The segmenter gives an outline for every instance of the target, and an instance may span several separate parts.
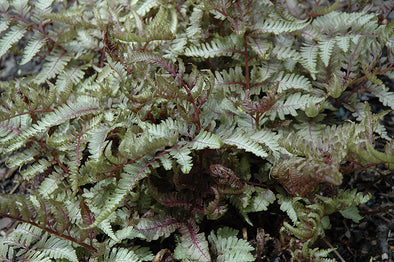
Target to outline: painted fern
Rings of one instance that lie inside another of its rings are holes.
[[[160,261],[167,257],[183,261],[259,261],[264,251],[256,235],[241,238],[238,232],[244,227],[255,228],[266,212],[277,216],[283,226],[281,230],[290,240],[278,252],[289,251],[294,260],[307,261],[328,259],[332,250],[317,247],[316,242],[330,226],[330,216],[336,212],[357,222],[362,218],[356,207],[368,201],[370,196],[356,191],[341,190],[343,179],[361,169],[388,173],[394,169],[393,142],[390,131],[379,121],[394,108],[392,90],[386,84],[393,79],[393,21],[383,25],[374,12],[358,10],[350,2],[346,13],[339,1],[329,5],[311,0],[291,8],[281,2],[267,1],[128,1],[58,1],[0,0],[0,58],[5,59],[13,54],[18,66],[38,64],[38,72],[0,83],[0,152],[9,168],[19,168],[22,180],[34,186],[26,195],[0,194],[0,215],[22,222],[11,234],[0,239],[1,260],[62,261]],[[376,98],[386,111],[373,113],[365,97]],[[353,121],[342,121],[339,116],[344,109]],[[288,216],[285,220],[277,211],[275,204]]]

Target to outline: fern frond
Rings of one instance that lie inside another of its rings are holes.
[[[267,157],[268,155],[262,147],[262,146],[255,141],[251,140],[248,134],[246,134],[243,130],[239,129],[236,129],[231,135],[223,137],[222,140],[225,144],[234,146],[238,148],[239,149],[243,149],[248,152],[252,152],[254,154],[263,158]]]
[[[254,31],[266,33],[272,33],[277,35],[288,32],[291,32],[303,29],[305,27],[310,23],[306,20],[291,21],[277,20],[270,19],[265,21],[261,24],[256,24],[253,28]]]
[[[9,27],[11,20],[10,18],[2,16],[0,19],[0,34],[9,28]]]
[[[254,51],[263,59],[269,59],[269,52],[271,48],[272,50],[273,44],[270,42],[265,40],[259,39],[252,39],[249,43]]]
[[[141,16],[145,16],[149,11],[155,7],[157,7],[161,2],[158,0],[153,0],[151,1],[147,1],[139,3],[140,4],[136,10],[137,14]]]
[[[48,198],[52,193],[56,191],[59,186],[61,186],[61,182],[64,178],[64,177],[61,170],[60,171],[58,167],[55,167],[55,171],[45,179],[41,184],[38,190],[39,194],[43,196],[44,198]]]
[[[148,241],[156,240],[161,237],[167,237],[171,234],[176,230],[181,227],[182,223],[181,223],[174,218],[170,216],[165,216],[160,215],[149,218],[141,218],[138,223],[135,227],[137,231],[141,233]]]
[[[215,72],[215,78],[216,80],[215,87],[222,87],[220,88],[228,87],[231,91],[235,90],[239,90],[243,88],[244,88],[245,82],[245,77],[240,66],[235,66],[234,68],[230,68],[228,71],[224,70],[220,72],[216,71]]]
[[[289,89],[299,89],[309,91],[312,89],[312,85],[308,79],[302,75],[292,74],[284,74],[281,72],[275,79],[274,81],[278,83],[279,83],[278,88],[278,93],[281,93]]]
[[[377,74],[375,74],[369,70],[368,66],[364,64],[363,63],[362,67],[365,74],[367,76],[368,80],[377,85],[382,86],[384,85],[382,80],[378,79],[376,75]]]
[[[335,1],[332,5],[326,6],[318,5],[314,5],[312,10],[310,13],[311,16],[321,16],[325,14],[328,14],[337,9],[340,2],[340,0]]]
[[[299,93],[295,93],[279,100],[267,113],[270,115],[270,119],[274,120],[277,115],[281,120],[285,119],[285,115],[289,114],[293,116],[297,116],[297,111],[295,110],[301,109],[305,109],[305,108],[309,103],[313,104],[317,104],[321,102],[322,98],[315,97],[308,95],[302,95]]]
[[[145,42],[155,40],[170,40],[174,38],[171,25],[168,25],[168,12],[162,5],[154,18],[150,22],[144,26],[144,35],[137,34],[132,32],[122,33],[113,33],[114,37],[123,41],[130,42]],[[141,28],[142,30],[142,23]]]
[[[217,262],[234,261],[256,261],[251,252],[255,249],[244,239],[237,238],[238,230],[233,229],[228,227],[224,227],[217,230],[216,234],[212,231],[208,237],[208,240],[211,245],[211,250],[213,254],[217,256]]]
[[[38,253],[40,253],[40,249],[41,249],[42,258],[47,257],[55,259],[66,259],[69,261],[73,261],[78,262],[78,259],[76,255],[76,252],[69,242],[63,239],[58,238],[54,236],[52,236],[45,240],[45,236],[36,244],[34,249],[39,251]],[[38,256],[36,252],[33,253],[36,253],[34,256]]]
[[[305,45],[301,47],[300,53],[302,57],[302,65],[310,72],[313,79],[315,80],[315,74],[317,73],[316,68],[319,46],[318,44],[303,44]]]
[[[11,6],[13,7],[15,12],[22,17],[26,17],[28,14],[31,8],[31,7],[28,0],[15,0],[11,2]]]
[[[343,35],[343,36],[340,35],[335,37],[336,39],[336,44],[341,48],[344,53],[348,52],[350,45],[351,36],[347,35]]]
[[[206,240],[205,233],[197,233],[199,230],[199,228],[193,220],[189,218],[188,222],[179,229],[181,236],[177,245],[174,251],[174,257],[177,259],[188,259],[192,261],[196,261],[205,262],[211,261],[211,257],[209,251],[208,245],[208,241]]]
[[[293,60],[302,63],[300,64],[304,63],[302,57],[299,52],[290,46],[283,45],[278,43],[273,49],[271,52],[272,56],[273,55],[280,60],[285,61],[289,60]]]
[[[1,239],[0,244],[0,250],[4,250],[6,254],[0,256],[6,261],[14,261],[15,257],[17,260],[36,261],[42,261],[65,260],[75,262],[79,261],[75,250],[67,240],[59,238],[55,236],[51,236],[47,233],[43,234],[43,230],[25,223],[22,223],[9,235],[5,238]],[[9,248],[4,248],[5,246]]]
[[[123,169],[124,169],[124,173],[121,174],[121,177],[114,191],[108,199],[105,204],[104,208],[94,222],[94,223],[87,227],[86,229],[89,229],[95,227],[103,221],[116,210],[127,196],[132,189],[136,186],[137,182],[145,177],[150,173],[150,169],[148,164],[146,164],[146,158],[142,158],[134,163],[126,165]]]
[[[280,135],[275,134],[275,133],[268,130],[263,129],[263,130],[258,131],[251,135],[250,139],[268,147],[275,159],[279,159],[280,153],[284,153],[284,149],[280,146],[278,142],[280,138]]]
[[[133,250],[131,250],[124,248],[111,248],[113,249],[107,248],[105,253],[104,256],[104,260],[110,262],[119,262],[123,261],[137,262],[141,261],[139,257],[139,256],[136,255]]]
[[[27,180],[31,180],[33,178],[38,174],[42,173],[47,169],[55,163],[45,159],[41,159],[39,160],[26,169],[25,169],[20,172],[23,178]]]
[[[169,23],[168,18],[168,11],[164,6],[160,6],[159,10],[155,16],[146,27],[146,31],[150,33],[150,37],[156,40],[169,40],[174,38],[173,32],[172,29],[177,26],[173,24],[170,24],[175,22],[174,20]]]
[[[237,42],[235,38],[237,36],[232,36],[222,39],[216,39],[208,43],[203,43],[199,45],[194,45],[189,47],[185,49],[184,54],[187,56],[198,57],[202,57],[206,58],[220,56],[230,56],[234,53],[239,53],[238,48]]]
[[[370,92],[379,99],[380,102],[385,106],[391,107],[392,110],[394,110],[394,93],[392,92],[390,92],[389,88],[372,84],[370,85],[368,85],[367,90]]]
[[[47,62],[47,63],[44,64],[43,68],[40,73],[36,76],[35,81],[35,83],[40,84],[44,82],[53,78],[64,69],[67,64],[72,58],[71,56],[66,54],[67,53],[59,54],[61,53],[56,53],[46,58]]]
[[[106,140],[108,134],[111,129],[109,126],[105,125],[101,125],[97,127],[92,129],[88,132],[90,136],[88,145],[89,151],[91,155],[90,158],[97,160],[100,158],[104,150],[104,149],[108,143]]]
[[[72,101],[58,108],[53,112],[47,114],[42,120],[35,124],[19,136],[16,138],[16,142],[23,141],[40,133],[48,129],[53,126],[59,125],[71,119],[79,117],[84,115],[97,113],[100,111],[99,106],[97,99],[90,97],[79,96],[75,101]]]
[[[133,52],[130,56],[130,62],[142,62],[153,63],[158,65],[165,69],[167,72],[172,73],[175,77],[176,73],[176,70],[174,65],[169,61],[165,59],[164,59],[160,56],[155,54],[143,52]]]
[[[280,209],[287,214],[290,219],[291,219],[293,223],[296,223],[298,220],[298,215],[296,211],[296,210],[300,208],[300,205],[298,201],[299,199],[300,201],[301,197],[292,197],[286,196],[283,194],[277,194],[276,196],[278,200],[278,204],[280,204]]]
[[[37,195],[28,197],[20,195],[6,195],[0,194],[0,200],[2,204],[0,207],[0,216],[12,218],[35,226],[53,235],[73,242],[74,243],[84,247],[91,251],[96,249],[92,246],[83,242],[87,236],[84,230],[73,230],[73,223],[78,222],[77,215],[69,212],[68,208],[73,209],[63,202],[57,201],[50,199],[45,199]],[[74,212],[79,212],[78,208],[74,208]],[[70,219],[72,215],[74,219]]]
[[[219,191],[222,193],[228,191],[229,191],[228,195],[229,193],[230,195],[233,190],[237,193],[243,189],[243,185],[239,178],[237,177],[231,169],[220,164],[214,164],[210,165],[209,169],[211,176],[215,179],[219,186]],[[223,188],[223,186],[229,186],[232,188]]]
[[[25,115],[20,115],[22,116],[11,118],[11,119],[0,122],[0,143],[3,145],[7,144],[10,140],[17,138],[18,136],[19,135],[31,125],[31,119],[29,116]],[[9,116],[6,117],[9,118]]]
[[[249,203],[247,207],[241,210],[242,213],[247,213],[264,211],[267,210],[269,205],[273,203],[276,199],[275,195],[272,191],[268,189],[260,188],[256,187],[253,193],[252,192],[252,197],[249,199]]]
[[[319,160],[297,157],[293,157],[293,158],[286,160],[274,167],[271,171],[271,176],[279,180],[279,181],[289,192],[295,196],[299,195],[303,196],[320,183],[328,183],[338,185],[342,183],[342,175],[339,171],[337,166],[331,165]]]
[[[12,26],[9,30],[0,40],[0,58],[16,43],[23,37],[26,31],[26,26],[20,24],[16,24],[18,25]],[[6,25],[2,26],[5,27],[5,26]]]
[[[203,15],[203,11],[200,8],[196,7],[194,7],[192,12],[189,18],[190,21],[189,24],[186,29],[186,33],[187,37],[192,39],[197,37],[201,35],[201,24],[198,22],[202,19]]]
[[[46,18],[51,20],[53,21],[57,21],[71,25],[84,27],[85,28],[92,28],[93,26],[92,24],[86,21],[86,11],[84,15],[84,13],[86,6],[82,6],[77,8],[64,10],[54,13],[48,13],[41,15],[42,18]]]
[[[22,152],[18,152],[13,155],[6,163],[7,167],[10,168],[20,167],[27,163],[31,162],[36,157],[39,155],[39,152],[35,146],[33,146],[27,150],[26,150]]]
[[[203,130],[193,139],[192,144],[192,148],[198,150],[200,150],[206,148],[213,149],[217,149],[221,148],[222,144],[223,144],[220,138],[216,135],[212,133]]]
[[[54,0],[40,0],[35,3],[34,7],[37,13],[41,14],[40,15],[48,13],[51,11],[52,4]]]
[[[167,146],[170,147],[174,146],[175,142],[177,141],[178,135],[177,130],[171,129],[166,126],[164,121],[161,125],[147,125],[144,127],[144,132],[135,134],[130,130],[127,132],[119,146],[119,151],[122,155],[131,159],[136,159],[143,155],[154,152],[158,150],[163,149]]]
[[[322,41],[319,44],[320,52],[320,56],[325,66],[327,67],[329,64],[330,59],[332,55],[332,53],[336,43],[336,38],[329,38],[329,39]],[[314,63],[311,61],[307,63],[311,65]],[[311,59],[313,59],[312,57]]]
[[[188,174],[190,171],[192,167],[192,159],[191,154],[192,152],[188,147],[184,146],[178,146],[178,147],[170,149],[169,151],[170,155],[174,157],[179,165],[181,166],[181,170],[184,174]]]

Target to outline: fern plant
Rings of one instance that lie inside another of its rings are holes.
[[[281,231],[290,235],[289,249],[295,260],[306,261],[324,260],[332,250],[320,249],[313,244],[329,227],[329,216],[336,212],[356,221],[361,219],[356,206],[368,202],[370,195],[339,189],[344,176],[350,176],[354,170],[382,168],[394,170],[393,139],[379,120],[394,108],[393,93],[381,79],[393,77],[394,65],[393,60],[394,22],[379,24],[376,14],[363,10],[343,11],[337,2],[332,5],[311,1],[291,8],[281,1],[209,1],[201,0],[179,1],[54,1],[2,0],[0,4],[0,57],[13,53],[21,65],[35,62],[40,64],[39,73],[1,82],[0,151],[10,168],[18,166],[22,179],[33,185],[27,195],[1,194],[0,215],[21,221],[19,227],[0,241],[0,256],[2,260],[58,261],[157,261],[166,253],[181,261],[251,261],[262,259],[253,242],[242,238],[238,233],[242,226],[222,225],[234,214],[238,214],[248,226],[255,226],[249,214],[268,210],[274,202],[289,216]],[[376,97],[388,110],[375,114],[360,95],[364,91]],[[352,121],[338,121],[337,113],[346,109],[353,117]],[[384,148],[375,147],[377,137],[385,142]],[[321,196],[327,186],[331,192],[331,196]]]

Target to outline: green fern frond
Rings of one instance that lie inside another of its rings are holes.
[[[329,38],[329,39],[321,41],[319,44],[320,52],[320,56],[325,66],[327,67],[329,64],[330,59],[336,43],[336,38]],[[308,64],[311,64],[311,62],[308,62]]]
[[[282,61],[292,60],[302,63],[300,64],[304,63],[303,59],[299,52],[290,46],[285,45],[281,44],[277,44],[273,49],[271,52],[271,55],[273,55],[278,59]]]
[[[139,156],[154,152],[158,150],[163,149],[167,146],[169,147],[173,147],[178,138],[178,134],[176,130],[168,129],[166,128],[165,123],[161,125],[153,125],[149,128],[145,129],[145,132],[140,133],[136,134],[130,131],[128,131],[119,146],[119,152],[124,156],[130,159],[137,159]]]
[[[35,83],[40,84],[44,82],[53,78],[64,69],[67,64],[72,58],[71,56],[66,54],[67,53],[59,54],[61,53],[56,53],[52,55],[47,57],[46,59],[48,62],[44,64],[43,68],[40,73],[36,76],[35,81]]]
[[[263,158],[267,157],[268,155],[259,143],[250,139],[250,136],[240,129],[235,129],[232,134],[228,136],[222,137],[222,140],[225,144],[235,146],[236,148],[245,150]]]
[[[39,155],[39,152],[38,152],[36,147],[34,146],[28,149],[30,150],[26,150],[22,152],[18,152],[13,155],[6,163],[7,167],[10,168],[20,167],[27,163],[31,162],[36,157]]]
[[[372,72],[370,70],[367,65],[363,64],[362,67],[364,72],[368,79],[369,80],[373,83],[377,85],[382,86],[384,85],[382,80],[378,79],[376,75]]]
[[[7,17],[2,16],[0,19],[0,34],[4,31],[8,29],[11,21],[11,19]]]
[[[367,86],[367,90],[370,92],[379,99],[380,102],[385,106],[391,107],[392,110],[394,110],[394,93],[390,92],[389,88],[383,86],[373,85],[375,84],[371,84]]]
[[[296,31],[305,28],[309,23],[309,21],[305,20],[292,21],[276,20],[270,19],[265,21],[261,24],[256,24],[253,28],[254,31],[265,33],[272,33],[278,35],[283,33]]]
[[[267,113],[270,115],[270,119],[275,119],[277,115],[281,120],[285,119],[285,115],[289,115],[295,116],[298,114],[296,110],[301,109],[305,109],[305,108],[309,103],[316,104],[320,103],[322,100],[322,98],[315,97],[308,95],[302,95],[299,93],[295,93],[279,100]]]
[[[303,44],[305,45],[301,47],[300,53],[302,57],[302,65],[310,72],[313,79],[315,80],[315,74],[317,73],[316,68],[317,61],[319,49],[319,45],[311,43],[312,44]]]
[[[219,87],[223,88],[228,87],[231,91],[236,90],[238,90],[244,87],[245,83],[245,77],[240,66],[236,66],[233,68],[228,69],[230,70],[224,70],[220,72],[216,71],[215,72],[215,78],[216,80],[215,87]]]
[[[299,205],[298,201],[299,199],[300,201],[301,197],[289,197],[282,194],[277,194],[276,196],[278,200],[278,204],[280,204],[280,209],[284,212],[286,213],[293,223],[295,223],[299,220],[298,219],[297,209],[299,209]],[[298,203],[298,207],[297,205]]]
[[[203,148],[216,149],[220,149],[223,144],[220,138],[216,135],[212,133],[202,130],[193,140],[192,144],[192,148],[198,150],[205,149]]]
[[[233,229],[228,227],[218,228],[216,234],[212,231],[208,237],[208,240],[211,245],[211,250],[217,257],[217,262],[234,261],[256,261],[251,252],[255,249],[244,239],[237,238],[238,230]]]
[[[136,62],[140,62],[153,63],[158,65],[165,69],[167,72],[172,73],[174,77],[176,73],[176,72],[174,64],[158,55],[150,53],[137,52],[133,52],[130,56],[130,61],[131,63]]]
[[[84,13],[86,6],[82,6],[78,8],[64,10],[54,13],[48,13],[41,15],[42,18],[51,19],[49,20],[57,21],[71,25],[84,27],[85,28],[90,28],[94,26],[85,20],[87,20],[86,14],[85,16]]]
[[[21,174],[23,178],[27,180],[31,180],[33,178],[38,174],[40,174],[44,172],[47,169],[54,164],[54,162],[46,160],[47,159],[40,159],[29,167],[21,171]]]
[[[192,159],[191,154],[192,152],[188,147],[180,145],[179,147],[173,148],[169,150],[170,155],[176,159],[177,163],[181,166],[181,170],[184,174],[188,174],[190,171],[192,167]]]
[[[141,32],[144,28],[144,36],[132,32],[122,33],[113,33],[114,37],[123,41],[130,42],[145,42],[155,40],[170,40],[174,38],[173,32],[171,30],[174,25],[168,24],[168,12],[162,5],[154,18],[147,24],[143,27],[141,23]]]
[[[199,45],[194,45],[189,47],[185,49],[184,53],[186,56],[199,57],[210,58],[208,57],[226,56],[230,56],[235,53],[240,53],[237,41],[236,36],[232,35],[223,39],[216,39],[208,43],[203,43]]]
[[[318,5],[314,5],[312,10],[310,13],[311,16],[321,16],[325,14],[328,14],[332,12],[337,9],[340,2],[340,0],[337,0],[336,2],[331,5],[327,6]]]
[[[50,175],[41,183],[39,188],[38,190],[39,194],[43,196],[45,198],[47,198],[61,186],[61,182],[64,178],[63,173],[59,168],[55,167],[55,171]]]
[[[284,153],[284,149],[280,146],[278,142],[280,138],[280,136],[268,130],[263,129],[263,130],[258,131],[251,135],[250,138],[260,144],[264,145],[268,147],[275,160],[279,159],[280,153]]]
[[[189,219],[188,223],[182,226],[179,230],[181,237],[179,238],[177,246],[174,251],[174,257],[177,259],[187,259],[191,261],[195,261],[206,262],[211,261],[211,257],[209,251],[208,245],[208,241],[206,240],[205,233],[197,233],[199,230],[199,228],[192,219]]]
[[[168,11],[165,7],[161,6],[160,6],[159,10],[155,16],[146,27],[146,31],[148,32],[152,32],[150,37],[156,40],[158,39],[163,40],[169,40],[174,38],[173,32],[172,29],[177,26],[175,25],[177,24],[171,24],[177,21],[172,20],[168,21]]]
[[[201,35],[201,26],[199,22],[202,18],[203,16],[203,12],[200,8],[196,7],[194,7],[192,12],[189,18],[190,21],[189,24],[186,29],[186,33],[187,37],[192,39],[197,37]]]
[[[241,210],[241,213],[245,213],[258,212],[267,210],[269,205],[273,203],[276,199],[275,195],[271,190],[262,188],[257,188],[257,186],[252,194],[252,196],[249,200],[249,203],[247,207]]]
[[[140,3],[136,10],[137,14],[141,16],[145,16],[149,11],[155,7],[157,7],[161,2],[158,0],[155,0],[151,1],[144,1]]]
[[[88,133],[90,137],[89,140],[88,146],[90,154],[91,154],[90,158],[97,160],[100,158],[104,150],[104,149],[108,143],[108,141],[106,141],[107,136],[111,129],[109,126],[103,124],[95,128],[90,130]]]
[[[75,207],[71,208],[69,203],[61,201],[56,201],[52,199],[45,199],[37,195],[27,197],[20,195],[0,195],[1,202],[0,211],[1,216],[13,218],[18,220],[35,226],[46,232],[50,233],[51,237],[66,239],[87,249],[92,251],[96,249],[83,242],[87,236],[86,231],[78,229],[73,223],[78,223],[78,215],[73,213],[78,213],[79,209]]]
[[[40,50],[46,43],[46,39],[47,40],[45,36],[39,33],[35,33],[33,37],[29,41],[25,49],[24,50],[24,55],[20,63],[20,65],[23,65],[29,62]]]
[[[25,17],[29,12],[31,8],[31,7],[28,0],[15,0],[11,2],[11,6],[13,7],[16,14],[22,16],[20,17]]]
[[[141,261],[139,257],[131,250],[124,248],[114,248],[110,249],[108,248],[105,253],[104,256],[104,260],[110,262],[119,262],[124,261],[137,262]]]
[[[348,52],[350,45],[351,36],[347,35],[340,35],[335,37],[336,39],[336,44],[340,47],[343,52]]]
[[[156,240],[161,237],[167,237],[183,225],[174,218],[170,216],[165,216],[159,215],[149,218],[141,218],[138,223],[135,227],[138,232],[143,235],[143,237],[149,241]]]
[[[278,93],[281,93],[289,89],[295,89],[304,90],[308,91],[312,89],[312,85],[308,79],[302,75],[292,74],[283,74],[282,72],[275,78],[275,82],[279,83],[278,88]]]
[[[6,261],[14,261],[15,257],[19,260],[38,261],[53,261],[52,259],[57,261],[64,260],[72,262],[77,262],[79,261],[75,250],[67,240],[59,238],[55,236],[51,236],[47,233],[43,233],[41,229],[28,224],[22,223],[9,235],[5,238],[1,239],[0,244],[0,256]]]
[[[40,15],[45,14],[51,12],[52,6],[54,0],[40,0],[35,3],[34,7],[37,13],[42,14]]]
[[[25,130],[31,125],[31,119],[29,116],[25,115],[20,115],[22,116],[12,118],[11,119],[0,122],[0,142],[2,145],[7,144],[8,141],[16,138]],[[4,117],[10,118],[8,114]]]
[[[23,37],[27,29],[26,26],[20,24],[16,24],[18,25],[12,26],[9,30],[5,35],[5,36],[0,39],[0,57],[1,57],[16,43]]]
[[[59,125],[71,119],[79,117],[84,115],[91,114],[96,114],[100,111],[98,102],[96,98],[88,97],[81,96],[74,101],[70,101],[69,103],[62,106],[58,108],[53,112],[49,113],[40,121],[32,126],[27,130],[19,136],[17,137],[15,142],[23,141],[40,133],[48,129],[53,126]]]
[[[95,227],[103,221],[116,210],[127,196],[132,189],[136,186],[138,181],[146,177],[150,173],[150,169],[149,164],[146,163],[146,158],[142,158],[134,163],[126,165],[123,169],[124,169],[124,173],[121,174],[121,177],[114,191],[109,198],[105,204],[104,208],[94,222],[89,226],[85,229],[89,229]]]

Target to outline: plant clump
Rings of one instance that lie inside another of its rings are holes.
[[[12,218],[21,222],[13,232],[0,240],[0,258],[5,261],[161,261],[166,256],[181,261],[262,261],[265,225],[258,225],[250,216],[266,211],[281,212],[278,217],[285,216],[277,233],[286,236],[281,253],[299,261],[328,261],[331,249],[322,249],[314,245],[330,226],[330,215],[339,212],[343,217],[358,221],[362,219],[356,207],[372,197],[362,192],[340,188],[344,179],[357,170],[378,170],[387,174],[394,169],[394,141],[380,120],[394,108],[394,94],[382,81],[394,77],[394,22],[387,23],[387,10],[373,5],[356,6],[349,2],[344,6],[326,1],[293,1],[227,0],[147,1],[96,0],[58,1],[0,0],[0,57],[13,53],[21,66],[36,62],[40,68],[37,73],[0,82],[0,151],[9,168],[19,168],[22,179],[32,185],[27,195],[0,194],[0,216]],[[385,111],[373,112],[364,97],[365,93],[378,99]],[[256,242],[241,236],[242,227],[257,229]],[[352,118],[344,122],[339,115],[345,110]],[[233,215],[239,218],[240,223],[232,223]]]

